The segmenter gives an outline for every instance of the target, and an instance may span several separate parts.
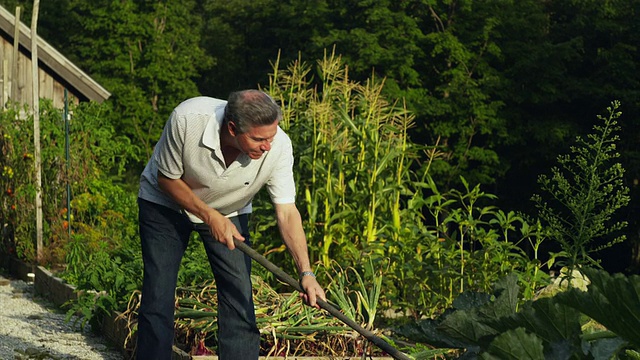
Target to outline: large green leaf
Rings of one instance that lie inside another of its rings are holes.
[[[540,337],[549,348],[555,347],[560,342],[572,344],[573,347],[579,347],[580,342],[579,335],[581,331],[579,320],[579,312],[574,309],[556,302],[551,298],[543,298],[536,301],[526,303],[519,312],[508,317],[506,317],[489,322],[491,326],[500,332],[511,330],[522,327]]]
[[[468,310],[480,307],[490,302],[491,300],[491,296],[490,294],[474,292],[464,292],[455,299],[452,304],[454,309],[459,310]]]
[[[640,313],[638,297],[638,277],[611,276],[602,271],[586,270],[586,274],[592,281],[588,292],[572,289],[553,297],[526,302],[516,313],[517,285],[514,278],[506,277],[496,284],[493,297],[489,298],[484,294],[466,294],[459,296],[454,303],[454,308],[435,320],[424,321],[406,333],[413,332],[411,339],[423,338],[428,344],[467,349],[462,358],[475,358],[479,356],[484,359],[538,359],[561,360],[584,358],[607,360],[621,353],[629,343],[634,343],[640,324],[637,320]],[[580,321],[582,312],[608,327],[610,331],[584,335]]]
[[[517,304],[518,290],[517,279],[515,275],[510,275],[499,280],[496,284],[494,290],[494,300],[490,301],[485,297],[480,294],[473,296],[467,294],[459,296],[454,303],[459,310],[446,317],[438,328],[450,336],[464,342],[469,342],[474,344],[481,343],[486,343],[490,338],[498,333],[489,323],[510,315],[515,313]]]
[[[469,343],[484,343],[483,339],[489,338],[497,334],[496,330],[482,322],[480,317],[476,311],[456,311],[446,318],[439,327],[443,332],[452,337],[461,341]]]
[[[595,360],[601,360],[599,359],[605,360],[611,359],[617,353],[618,353],[620,348],[626,344],[626,341],[618,337],[614,338],[610,338],[600,339],[592,342],[589,347],[589,351]]]
[[[488,319],[498,319],[515,313],[517,308],[519,293],[519,287],[517,283],[517,276],[513,274],[500,278],[494,287],[494,292],[495,300],[491,303],[483,306],[478,309],[483,318]]]
[[[534,334],[529,333],[523,328],[518,328],[503,333],[496,337],[491,343],[487,352],[480,355],[480,359],[525,360],[545,360],[543,348],[543,341]]]
[[[479,351],[479,347],[470,342],[466,342],[448,335],[441,331],[439,328],[441,322],[441,318],[435,320],[431,319],[427,319],[414,323],[408,324],[394,330],[395,333],[413,341],[429,344],[436,347],[443,348],[450,348],[465,349],[477,352]]]
[[[495,329],[488,325],[489,320],[497,320],[515,313],[516,308],[518,291],[517,278],[513,276],[506,276],[496,283],[493,295],[481,293],[467,292],[460,294],[453,302],[454,309],[447,311],[435,320],[428,319],[396,329],[397,333],[415,341],[427,343],[436,346],[452,348],[465,348],[469,354],[477,354],[480,348],[480,344],[488,345],[494,336],[498,334]]]
[[[558,301],[580,311],[598,322],[619,336],[635,345],[640,347],[640,276],[634,275],[627,277],[621,274],[611,275],[604,271],[588,268],[581,269],[591,282],[586,292],[573,288],[556,296]]]

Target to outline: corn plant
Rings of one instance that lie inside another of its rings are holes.
[[[333,52],[317,62],[317,79],[310,79],[311,66],[296,61],[285,70],[280,70],[277,61],[267,91],[282,104],[285,118],[281,124],[291,137],[297,157],[296,174],[305,225],[313,258],[328,267],[332,258],[346,265],[359,258],[362,251],[383,254],[385,241],[398,241],[400,229],[404,226],[401,216],[402,195],[409,180],[410,165],[418,156],[418,146],[408,140],[408,131],[413,125],[413,117],[399,102],[389,102],[382,95],[384,81],[370,79],[364,83],[353,82],[348,75],[348,69]]]

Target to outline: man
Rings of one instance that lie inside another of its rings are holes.
[[[280,233],[297,266],[305,294],[300,294],[308,304],[317,307],[316,298],[326,298],[312,271],[300,214],[295,205],[295,187],[292,170],[293,156],[291,141],[278,125],[282,117],[281,108],[266,94],[257,90],[245,90],[230,94],[228,101],[199,96],[185,101],[175,108],[166,124],[162,135],[141,177],[139,196],[139,222],[144,268],[142,298],[139,313],[137,359],[170,359],[173,341],[175,291],[179,267],[191,232],[197,230],[205,247],[216,282],[218,294],[219,347],[218,352],[220,359],[252,360],[258,358],[260,338],[255,319],[250,276],[251,259],[235,248],[233,238],[249,243],[248,215],[251,211],[251,199],[265,185],[274,205]]]

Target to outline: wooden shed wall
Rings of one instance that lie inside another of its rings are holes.
[[[9,42],[4,38],[0,37],[0,106],[4,107],[5,104],[9,101],[26,104],[31,108],[33,104],[32,90],[33,86],[32,77],[32,64],[31,59],[20,51],[18,56],[17,73],[17,79],[13,79],[14,64],[13,59],[13,43]],[[64,105],[64,92],[65,86],[49,72],[47,68],[43,66],[39,63],[38,73],[39,85],[39,98],[52,99],[53,105],[57,108],[62,108]],[[70,90],[68,92],[68,98],[70,102],[78,103],[78,96]],[[17,81],[17,90],[14,95],[14,81]]]

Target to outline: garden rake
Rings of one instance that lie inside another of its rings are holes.
[[[395,359],[398,360],[412,360],[410,357],[392,346],[387,342],[361,326],[354,321],[347,317],[335,307],[318,297],[317,303],[320,307],[330,313],[331,315],[340,320],[363,336]],[[242,241],[234,239],[234,243],[237,248],[251,258],[260,264],[275,275],[278,279],[288,284],[298,291],[304,294],[304,291],[299,282],[292,277]]]

